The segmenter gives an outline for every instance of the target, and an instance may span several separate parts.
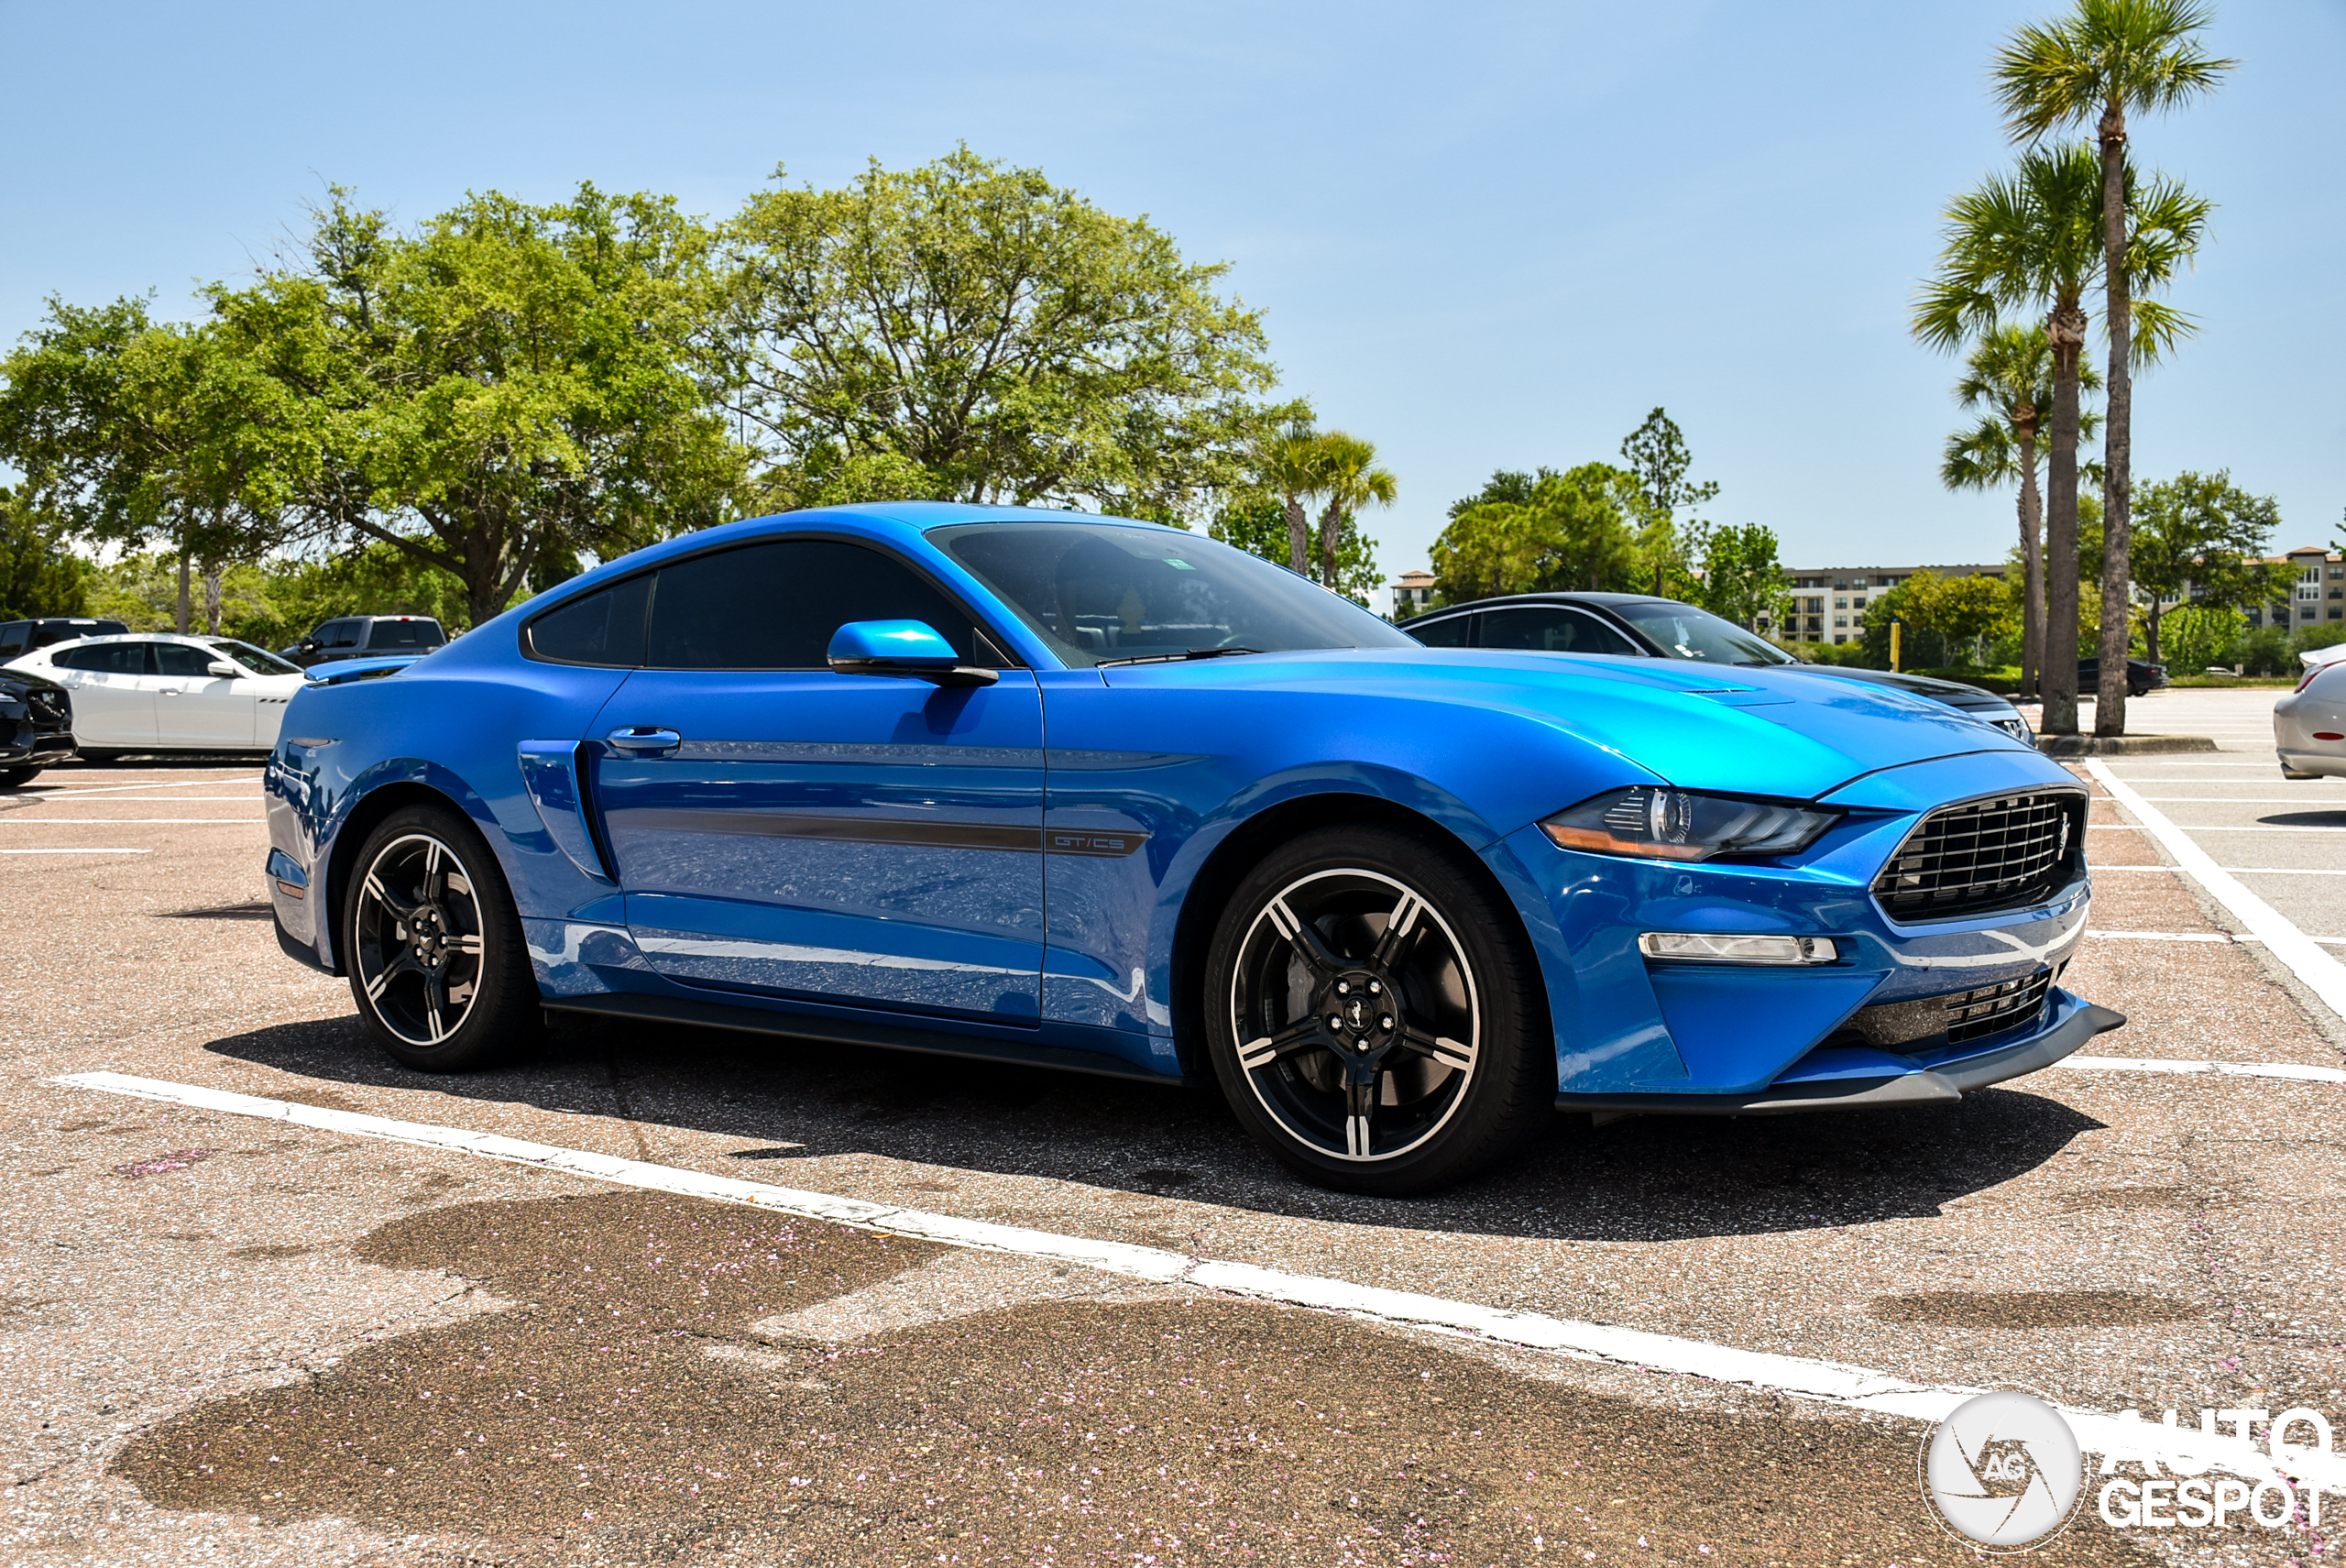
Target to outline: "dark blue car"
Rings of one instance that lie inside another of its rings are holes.
[[[991,1058],[1167,1082],[1211,1078],[1263,1146],[1308,1179],[1366,1191],[1422,1191],[1490,1165],[1541,1129],[1553,1111],[1741,1113],[1933,1103],[2048,1064],[2121,1020],[2056,984],[2086,924],[2085,791],[2035,751],[1932,702],[1791,673],[1612,657],[1431,649],[1284,569],[1173,528],[1058,512],[906,502],[800,513],[712,529],[626,557],[535,598],[417,663],[361,660],[328,666],[291,705],[270,767],[269,886],[285,950],[349,981],[365,1022],[397,1059],[428,1070],[478,1067],[526,1046],[546,1009],[719,1025],[810,1039]]]

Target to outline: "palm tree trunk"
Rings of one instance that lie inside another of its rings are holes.
[[[219,564],[207,564],[203,575],[204,587],[206,629],[207,634],[215,636],[220,633],[223,605],[223,578],[224,569]]]
[[[2046,610],[2042,536],[2043,503],[2037,482],[2036,426],[2032,408],[2029,418],[2018,425],[2022,473],[2019,504],[2023,576],[2023,630],[2021,692],[2023,696],[2041,696]]]
[[[1338,502],[1332,499],[1323,510],[1320,522],[1320,549],[1322,586],[1332,591],[1336,587],[1336,554],[1342,521]]]
[[[2127,138],[2122,108],[2113,101],[2101,116],[2099,132],[2102,170],[2107,328],[2109,345],[2104,434],[2106,475],[2104,502],[2105,558],[2099,642],[2100,670],[2095,734],[2112,737],[2125,734],[2131,592],[2131,299],[2123,259],[2125,246],[2124,161]]]
[[[2049,583],[2044,654],[2041,732],[2054,736],[2077,733],[2077,623],[2079,579],[2077,492],[2079,420],[2079,366],[2087,328],[2085,313],[2076,302],[2067,301],[2048,316],[2046,334],[2055,356],[2055,395],[2052,430],[2047,457],[2047,549]]]
[[[182,635],[189,631],[191,623],[191,563],[188,555],[184,551],[179,558],[178,570],[175,630]]]
[[[1299,576],[1310,576],[1308,518],[1300,503],[1293,495],[1283,498],[1290,552],[1289,568]]]
[[[2160,636],[2162,608],[2154,593],[2149,598],[2146,609],[2146,660],[2154,663],[2160,660]]]

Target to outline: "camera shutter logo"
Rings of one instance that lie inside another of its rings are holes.
[[[1923,1491],[1944,1526],[1967,1540],[1991,1550],[2023,1551],[2059,1532],[2072,1518],[2083,1490],[2083,1456],[2073,1431],[2058,1411],[2030,1394],[2007,1389],[1980,1395],[1965,1402],[1941,1421],[1925,1442],[1921,1457]]]

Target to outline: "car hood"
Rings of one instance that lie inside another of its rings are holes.
[[[1109,685],[1310,692],[1332,701],[1382,698],[1376,718],[1409,724],[1422,740],[1438,740],[1444,729],[1488,735],[1458,709],[1508,712],[1544,730],[1610,751],[1664,781],[1684,788],[1814,799],[1863,774],[1945,757],[1992,751],[2038,757],[2034,749],[1940,703],[1870,684],[1824,678],[1795,669],[1730,669],[1653,659],[1437,649],[1376,649],[1265,654],[1178,663],[1108,666],[1099,672]]]

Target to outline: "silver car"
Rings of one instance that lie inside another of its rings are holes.
[[[2346,775],[2346,658],[2311,666],[2292,693],[2280,698],[2273,710],[2276,751],[2284,777],[2302,779],[2326,775]]]

